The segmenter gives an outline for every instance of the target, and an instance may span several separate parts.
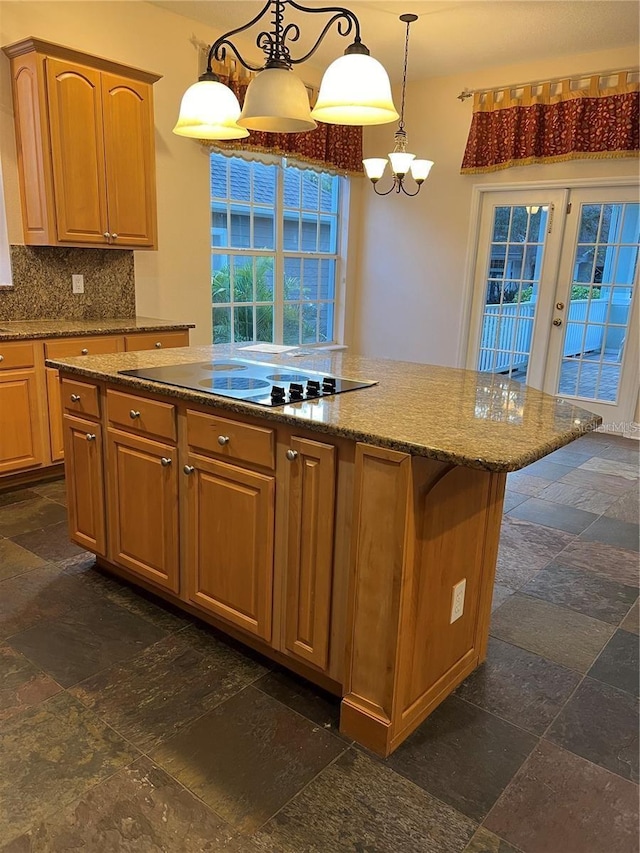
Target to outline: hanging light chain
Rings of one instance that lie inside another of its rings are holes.
[[[399,126],[400,129],[404,129],[404,124],[405,98],[407,77],[408,59],[409,33],[410,25],[411,21],[406,21],[406,31],[405,46],[404,61],[403,78],[402,87],[401,108]]]

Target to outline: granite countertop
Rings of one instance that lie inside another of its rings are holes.
[[[226,345],[100,355],[46,361],[47,365],[69,373],[174,398],[312,430],[474,468],[502,472],[518,470],[566,444],[598,425],[602,420],[590,412],[506,378],[466,370],[324,352],[296,357],[290,353],[277,356],[263,353],[249,353],[238,347]],[[174,364],[191,363],[235,357],[338,374],[347,378],[378,381],[375,386],[330,397],[270,408],[122,375],[117,371]]]
[[[48,338],[77,337],[88,335],[120,334],[149,331],[162,331],[183,330],[194,328],[196,324],[181,323],[146,317],[138,316],[129,318],[82,320],[75,319],[31,320],[0,321],[0,342],[6,341]]]

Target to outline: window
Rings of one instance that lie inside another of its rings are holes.
[[[336,340],[336,303],[340,258],[340,213],[343,177],[296,167],[280,157],[271,164],[211,153],[211,222],[213,343],[260,341],[293,345],[329,342]]]

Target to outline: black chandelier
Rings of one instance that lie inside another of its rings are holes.
[[[406,24],[406,29],[401,107],[398,128],[394,136],[395,142],[394,151],[388,154],[388,158],[366,158],[363,162],[367,176],[371,181],[375,192],[379,195],[387,195],[394,191],[398,193],[402,192],[406,195],[413,196],[418,194],[433,165],[433,160],[417,159],[414,154],[407,152],[407,134],[405,130],[404,113],[408,62],[409,30],[411,23],[418,19],[418,15],[406,13],[400,16],[399,20]],[[389,161],[391,165],[393,181],[388,190],[382,191],[378,189],[378,183],[383,176]],[[405,180],[409,171],[415,183],[415,191],[410,191],[405,185]]]
[[[399,119],[393,103],[388,75],[383,66],[373,58],[361,39],[359,20],[350,10],[340,7],[307,8],[294,0],[268,0],[258,14],[246,24],[220,36],[209,49],[206,70],[183,96],[179,119],[173,131],[179,135],[204,139],[232,139],[247,136],[249,130],[283,133],[308,131],[316,127],[316,119],[328,123],[347,125],[371,125],[388,123]],[[293,66],[303,63],[313,56],[334,24],[341,37],[353,36],[353,43],[325,70],[315,108],[310,109],[308,92],[303,82],[292,72]],[[303,13],[331,15],[310,50],[295,59],[288,45],[298,41],[302,32],[296,22],[285,24],[286,6]],[[257,74],[248,86],[242,111],[234,92],[222,83],[213,69],[213,61],[225,62],[228,49],[233,53],[242,66]],[[272,16],[271,29],[258,32],[256,44],[264,53],[264,64],[257,66],[247,61],[233,41],[233,37],[254,27],[270,12]]]

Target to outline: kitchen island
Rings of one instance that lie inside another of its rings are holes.
[[[506,475],[563,446],[598,424],[597,416],[505,378],[462,370],[363,358],[346,354],[270,355],[221,346],[107,354],[46,362],[60,371],[71,539],[98,555],[98,565],[156,593],[342,697],[340,731],[383,756],[394,750],[456,686],[485,659]],[[120,372],[179,365],[209,365],[212,376],[233,358],[269,363],[283,383],[310,371],[378,383],[358,390],[266,406],[173,384],[160,383]]]

